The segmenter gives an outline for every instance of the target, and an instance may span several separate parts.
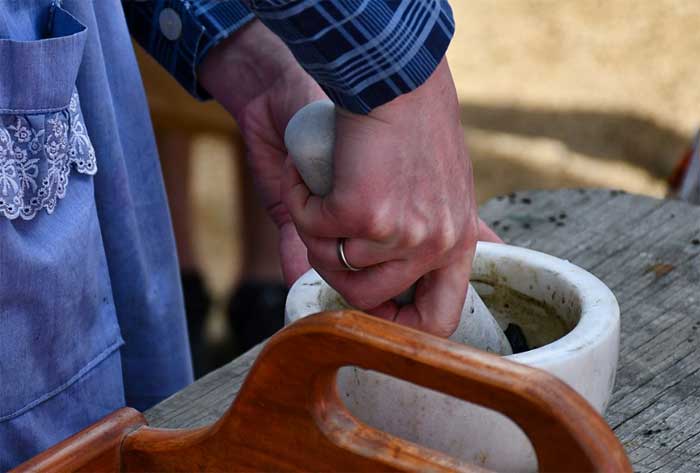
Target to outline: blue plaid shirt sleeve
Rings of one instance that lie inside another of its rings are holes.
[[[153,57],[190,93],[197,98],[206,99],[211,97],[197,82],[197,68],[211,48],[232,34],[255,17],[248,7],[239,0],[122,0],[124,11],[131,35]]]
[[[420,86],[433,72],[443,57],[454,33],[454,20],[448,0],[248,0],[251,8],[258,18],[287,44],[301,65],[323,88],[326,93],[337,105],[356,113],[364,113]]]
[[[197,83],[196,68],[211,48],[256,16],[285,42],[305,70],[317,81],[336,104],[355,113],[364,113],[420,86],[433,72],[443,57],[454,33],[454,21],[448,0],[246,0],[232,0],[168,0],[130,1],[124,0],[125,10],[132,34],[189,92],[200,98],[208,98],[207,94]],[[178,22],[181,33],[175,37],[173,24]]]

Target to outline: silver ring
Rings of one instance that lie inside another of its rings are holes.
[[[345,238],[339,238],[337,248],[338,257],[341,262],[348,270],[356,272],[361,270],[361,268],[357,268],[351,265],[346,258],[344,250],[344,246]]]

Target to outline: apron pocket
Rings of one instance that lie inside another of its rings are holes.
[[[0,215],[9,219],[22,218],[29,221],[42,209],[52,214],[58,201],[65,196],[71,169],[83,174],[94,175],[97,170],[95,153],[83,120],[78,93],[75,84],[83,53],[87,31],[86,27],[61,7],[54,6],[50,15],[49,38],[31,41],[0,40],[0,64],[12,65],[0,69]]]
[[[71,100],[87,37],[87,28],[68,12],[58,6],[54,6],[49,17],[48,38],[29,41],[18,41],[10,39],[0,39],[0,114],[36,114],[53,112],[65,109]]]

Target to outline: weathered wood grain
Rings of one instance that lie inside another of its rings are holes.
[[[482,208],[482,216],[510,243],[546,252],[569,260],[595,274],[613,290],[620,304],[622,319],[621,352],[614,395],[606,414],[607,419],[625,446],[636,472],[700,472],[700,353],[697,349],[700,325],[700,311],[697,304],[700,275],[700,208],[674,201],[665,201],[605,190],[587,191],[570,190],[553,192],[529,192],[492,200]]]
[[[231,362],[201,378],[196,382],[155,406],[144,413],[150,426],[166,428],[186,428],[201,427],[217,421],[225,412],[239,391],[248,372],[262,349],[262,343]]]
[[[606,190],[527,191],[494,199],[481,208],[482,217],[493,226],[508,243],[543,251],[569,260],[593,273],[611,287],[620,304],[622,316],[621,352],[615,391],[606,415],[608,421],[624,444],[637,472],[700,472],[700,352],[696,349],[700,336],[700,310],[698,306],[700,274],[700,208],[673,201],[664,201]],[[169,427],[189,427],[206,425],[219,418],[231,402],[259,351],[258,347],[144,413],[152,426]]]

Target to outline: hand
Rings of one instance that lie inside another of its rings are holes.
[[[199,69],[201,84],[237,119],[248,149],[248,159],[264,204],[280,230],[280,248],[285,279],[290,285],[309,268],[306,246],[301,240],[279,191],[286,151],[283,141],[283,133],[290,118],[297,110],[308,103],[325,97],[323,91],[300,67],[284,44],[258,21],[254,21],[211,51]],[[451,330],[434,330],[429,320],[423,324],[415,322],[417,311],[420,317],[432,310],[429,303],[430,284],[424,283],[416,301],[416,312],[410,312],[410,307],[404,307],[400,317],[396,307],[385,304],[375,309],[374,313],[438,333],[446,333]],[[361,134],[363,129],[373,134],[371,123],[396,113],[397,103],[404,109],[411,106],[409,97],[401,97],[382,109],[392,109],[381,113],[378,109],[366,125],[358,126],[367,118],[346,114],[338,122],[347,121],[347,127]],[[354,301],[356,292],[346,282],[341,287],[333,280],[328,281],[349,300]],[[480,229],[485,239],[492,241],[499,239],[480,221]],[[468,270],[459,281],[458,292],[462,291],[462,296],[450,297],[451,301],[462,298],[468,275]],[[467,157],[460,137],[452,146],[460,149],[459,157]],[[470,196],[456,201],[473,207],[473,200]],[[426,99],[417,91],[409,95],[423,103]],[[387,289],[387,299],[402,291]],[[471,185],[471,172],[462,176]],[[432,155],[428,155],[423,165],[431,163]],[[422,134],[424,141],[430,129],[424,129]],[[348,161],[352,165],[352,153],[346,153]],[[357,308],[369,308],[357,300]],[[402,125],[394,123],[392,131],[396,134],[396,128]],[[315,269],[325,273],[320,263]],[[428,186],[427,191],[435,193],[435,188]],[[439,290],[450,290],[439,284],[438,279]],[[415,279],[422,275],[417,270]],[[356,244],[349,241],[348,248]],[[460,126],[456,117],[454,124]],[[379,240],[378,245],[387,244]]]
[[[284,43],[256,20],[213,49],[200,66],[200,82],[237,120],[247,147],[247,158],[256,180],[256,185],[265,207],[280,231],[280,248],[283,274],[286,282],[290,285],[310,268],[306,255],[306,249],[298,235],[280,195],[280,181],[287,152],[283,142],[284,131],[289,120],[296,111],[308,103],[325,98],[325,94],[312,78],[300,67]]]
[[[283,185],[284,201],[308,250],[309,262],[353,306],[392,320],[443,336],[450,335],[457,326],[468,284],[471,265],[480,226],[474,199],[471,165],[464,142],[456,94],[447,63],[443,61],[425,84],[364,116],[342,111],[337,112],[334,158],[334,180],[332,192],[324,198],[311,195],[289,160]],[[414,304],[400,307],[390,300],[417,282]],[[352,266],[363,268],[360,272],[347,271],[337,257],[337,238],[346,238],[345,253]]]

